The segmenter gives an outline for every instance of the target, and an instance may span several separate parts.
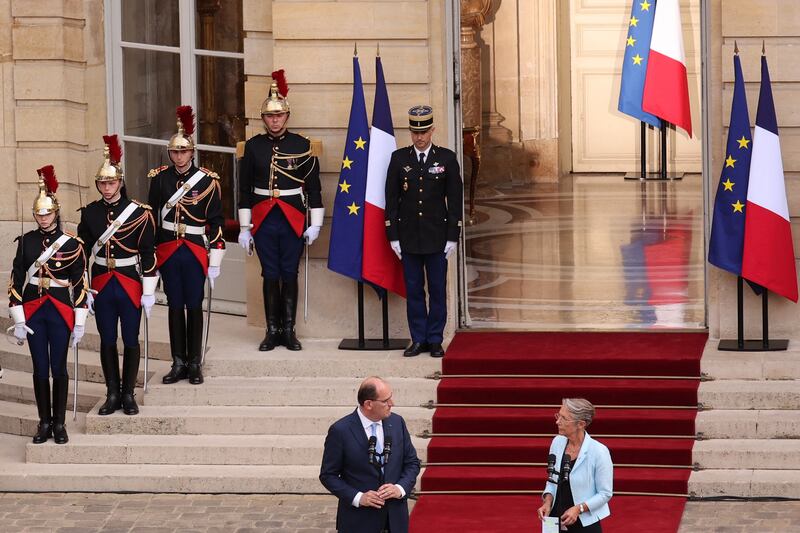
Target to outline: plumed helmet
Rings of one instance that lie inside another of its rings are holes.
[[[105,144],[104,151],[104,161],[98,170],[95,177],[96,182],[120,180],[124,179],[124,175],[121,166],[122,149],[119,143],[117,135],[105,135],[103,138]]]
[[[37,170],[38,176],[39,193],[34,201],[32,210],[34,215],[45,215],[56,212],[60,209],[60,207],[55,194],[58,187],[58,181],[55,174],[53,165],[47,165]]]
[[[290,104],[286,97],[288,92],[288,85],[286,81],[283,69],[272,72],[273,83],[271,84],[269,94],[262,104],[261,109],[261,114],[265,115],[286,113],[290,113]]]
[[[191,106],[179,106],[176,110],[178,132],[170,138],[168,146],[169,151],[195,150],[195,145],[192,136],[195,128],[193,111]]]

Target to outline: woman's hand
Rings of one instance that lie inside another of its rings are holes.
[[[551,508],[552,500],[552,496],[548,495],[544,499],[543,503],[537,510],[537,514],[540,520],[543,521],[545,517],[549,516]]]
[[[564,512],[561,517],[561,522],[563,525],[570,526],[576,522],[580,513],[578,506],[572,506]]]

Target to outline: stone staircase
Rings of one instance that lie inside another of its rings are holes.
[[[789,351],[782,352],[721,352],[716,349],[718,341],[709,339],[701,364],[702,371],[715,379],[700,384],[699,399],[704,408],[697,416],[697,430],[703,439],[695,443],[693,453],[694,459],[701,469],[692,473],[689,482],[689,491],[699,497],[729,496],[744,497],[783,497],[800,498],[800,343],[791,342]]]
[[[0,348],[0,362],[7,371],[0,383],[0,486],[0,491],[103,491],[229,493],[326,493],[318,478],[324,440],[329,425],[354,409],[357,386],[366,375],[381,375],[393,385],[396,411],[404,417],[413,436],[431,428],[432,410],[420,406],[434,399],[437,381],[425,378],[441,368],[441,361],[425,356],[404,359],[401,352],[351,352],[337,350],[338,340],[303,340],[305,350],[293,353],[281,348],[265,354],[256,350],[264,331],[246,325],[244,318],[218,314],[213,316],[203,385],[162,385],[161,376],[170,368],[165,308],[156,307],[150,327],[152,356],[147,395],[137,388],[140,415],[128,417],[120,412],[110,416],[96,415],[105,391],[99,360],[97,335],[88,334],[81,346],[79,372],[79,420],[74,423],[68,415],[69,444],[30,444],[37,423],[27,348],[9,344]],[[425,460],[427,440],[414,437],[420,459]],[[86,331],[96,331],[92,323]]]

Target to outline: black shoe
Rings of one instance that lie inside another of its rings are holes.
[[[431,357],[438,358],[444,357],[445,353],[444,349],[440,343],[432,343],[430,346],[430,353]]]
[[[32,442],[35,444],[40,444],[46,442],[52,435],[52,421],[50,391],[50,383],[49,378],[40,379],[33,376],[34,393],[39,415],[39,423],[37,428],[37,432],[34,436]]]
[[[135,400],[135,396],[134,392],[137,379],[140,359],[140,349],[138,345],[134,347],[125,347],[123,357],[122,392],[121,403],[124,414],[129,415],[135,415],[139,413],[139,409]]]
[[[428,351],[428,347],[427,343],[412,342],[412,344],[404,351],[403,356],[406,357],[412,357],[417,356],[422,353]]]
[[[99,408],[98,414],[102,416],[110,415],[121,408],[120,381],[118,354],[116,345],[106,344],[101,343],[100,352],[100,360],[107,389],[106,400],[104,404]]]
[[[66,409],[68,393],[68,377],[61,377],[59,378],[53,378],[53,436],[56,444],[66,444],[69,440],[65,425]]]
[[[165,384],[173,384],[188,377],[186,346],[186,316],[183,308],[168,308],[168,322],[171,350],[173,362],[172,367],[169,373],[163,377],[162,382]]]
[[[187,350],[189,363],[188,372],[189,383],[195,385],[202,384],[204,380],[202,373],[202,353],[203,347],[202,343],[203,327],[203,313],[202,308],[197,308],[193,309],[187,309]]]
[[[281,301],[279,280],[263,279],[262,289],[264,302],[265,316],[267,323],[267,328],[265,337],[259,346],[259,351],[271,351],[282,342],[280,330],[280,301]]]
[[[283,307],[283,343],[286,348],[291,351],[297,351],[302,350],[302,346],[296,336],[294,329],[298,300],[298,283],[296,278],[288,281],[284,280],[282,289]]]

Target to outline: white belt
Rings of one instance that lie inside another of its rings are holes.
[[[181,223],[176,226],[174,223],[167,221],[162,221],[162,228],[169,231],[175,231],[180,234],[184,234],[205,235],[206,231],[204,226],[198,226],[183,224]]]
[[[34,276],[29,279],[28,284],[33,285],[37,285],[43,288],[49,289],[52,288],[69,288],[70,284],[70,279],[42,278]]]
[[[299,195],[303,193],[303,188],[301,187],[296,188],[292,189],[273,189],[273,190],[254,187],[254,193],[261,196],[268,196],[276,198],[278,197],[285,196]]]
[[[95,257],[95,264],[102,266],[106,266],[107,268],[111,269],[128,266],[132,266],[138,264],[138,257],[132,255],[131,257],[119,259],[114,258],[110,258],[107,260],[103,257]]]

